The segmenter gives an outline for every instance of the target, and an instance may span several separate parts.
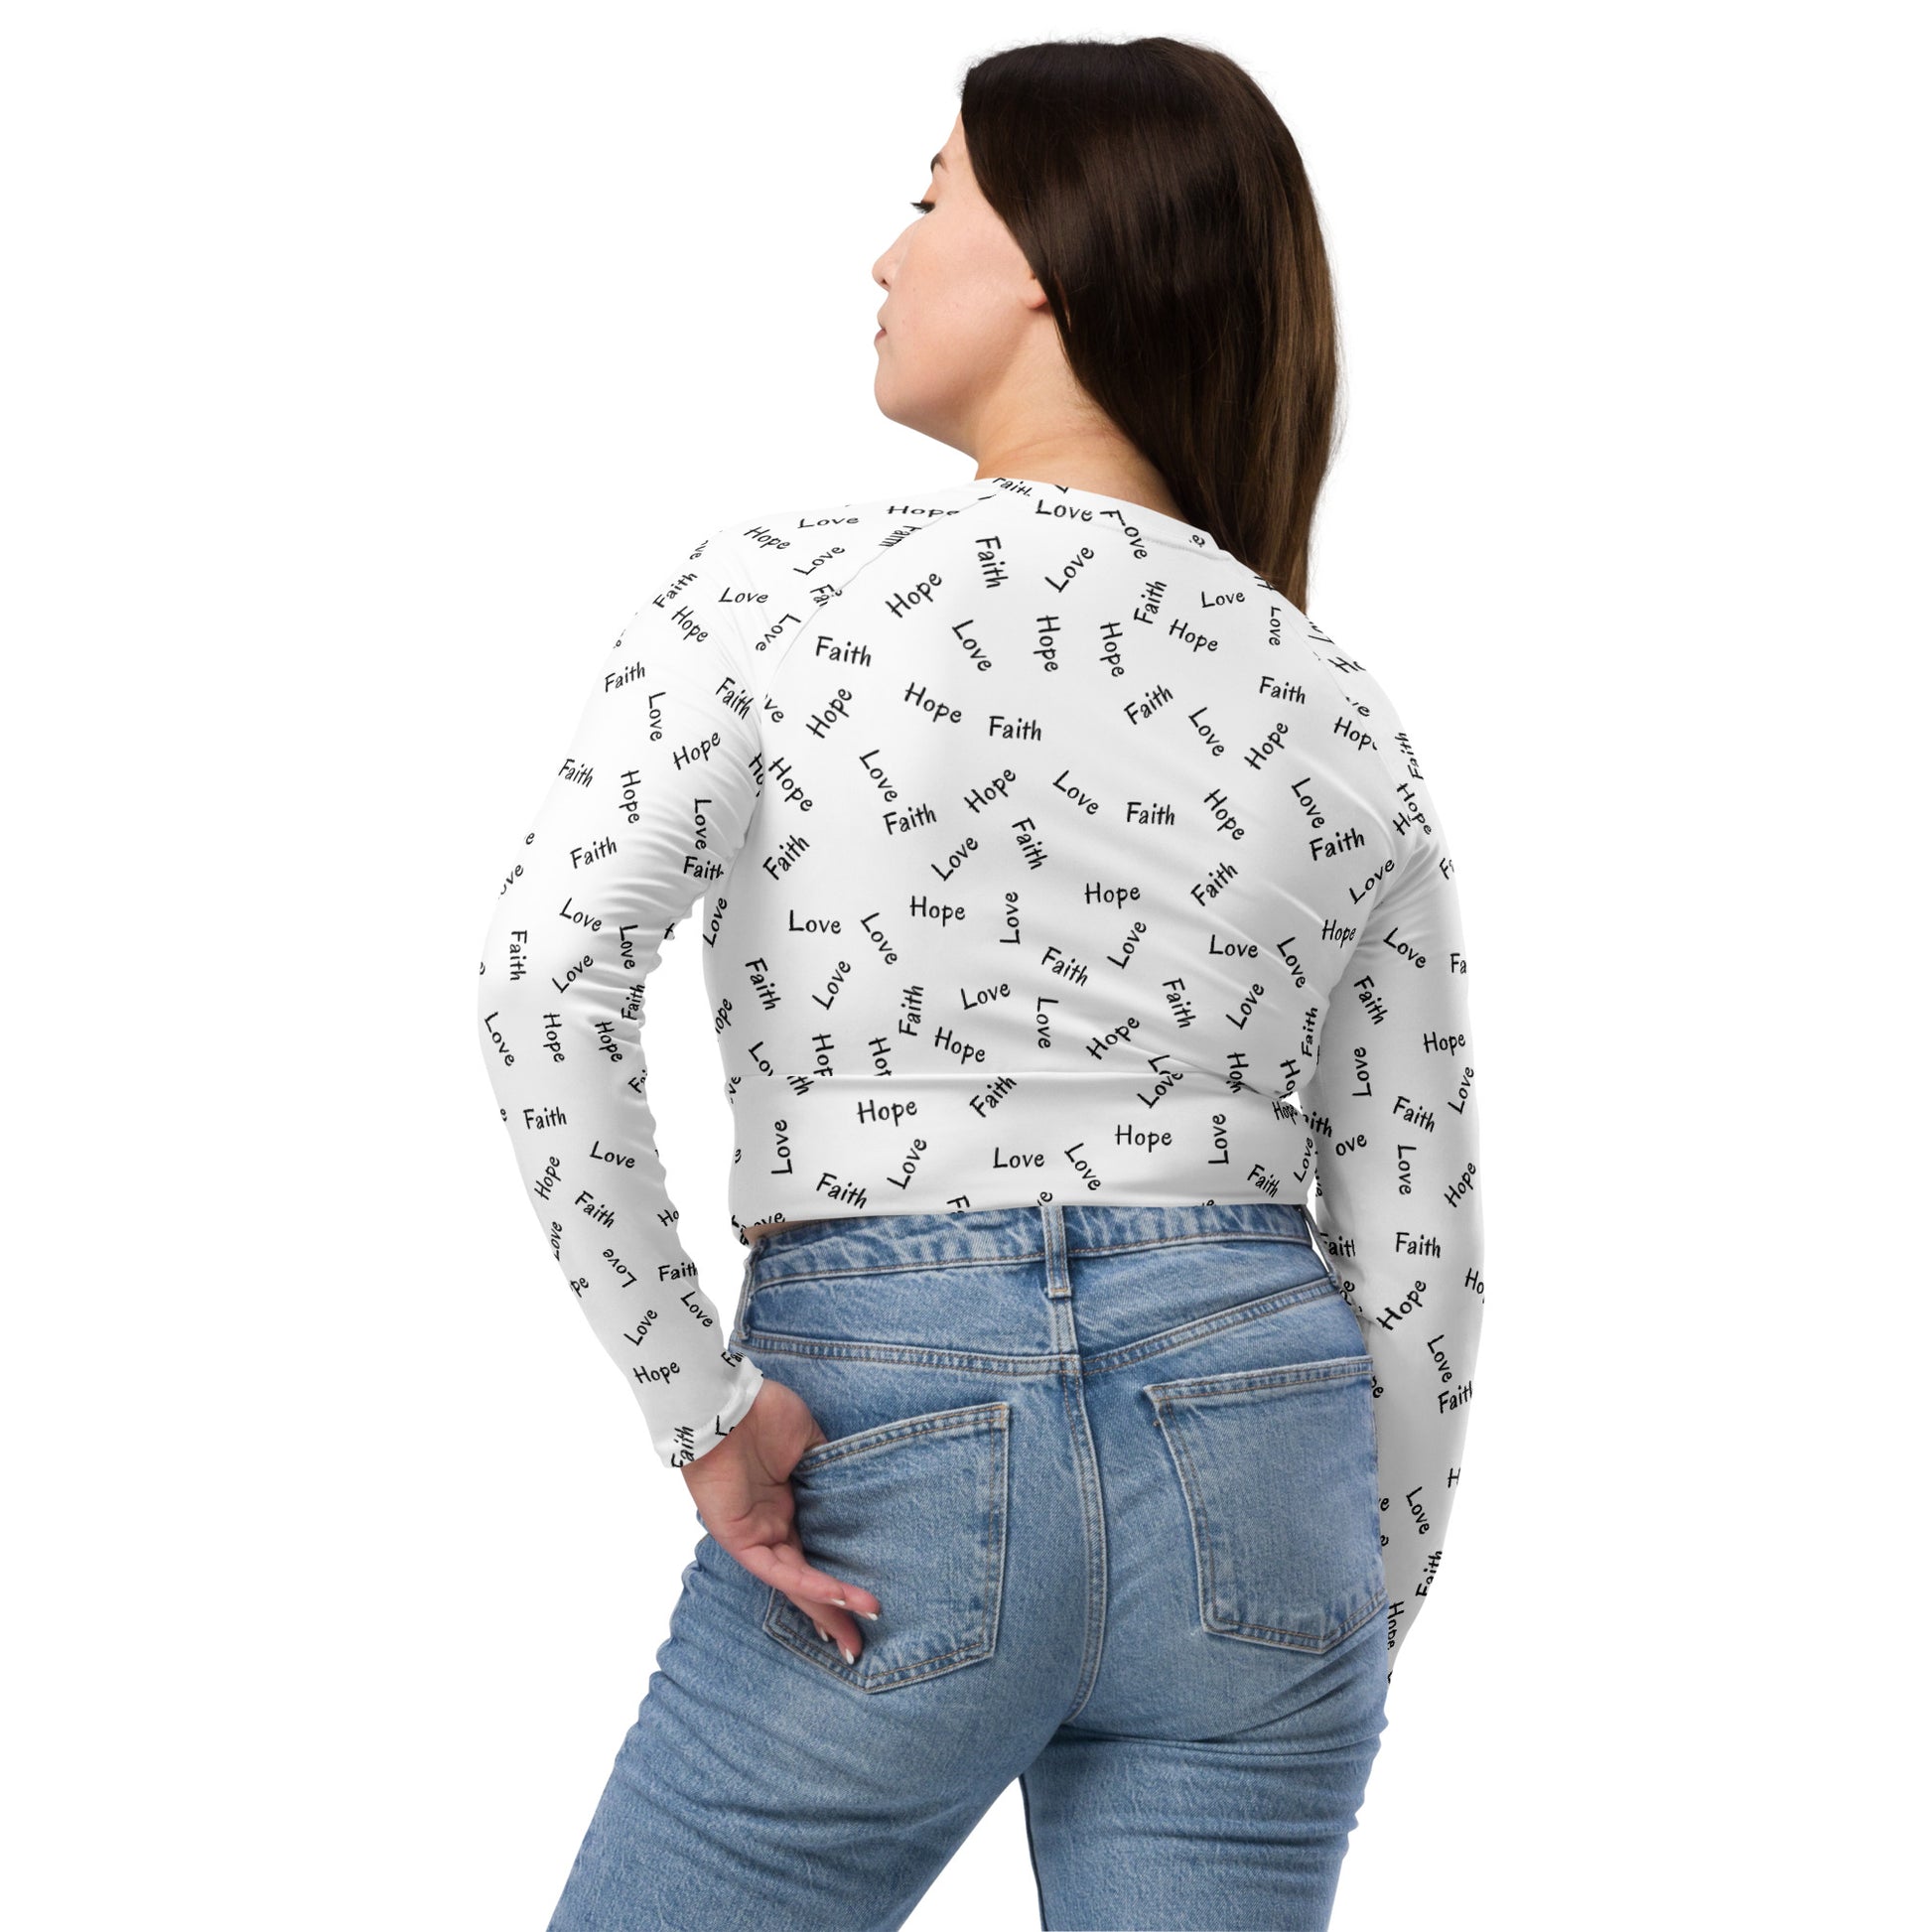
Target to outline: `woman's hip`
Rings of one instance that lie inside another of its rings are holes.
[[[806,1618],[775,1593],[759,1613],[765,1636],[856,1690],[885,1693],[948,1677],[1004,1656],[1059,1707],[1155,1735],[1204,1736],[1254,1729],[1275,1709],[1293,1729],[1302,1695],[1348,1662],[1372,1693],[1385,1605],[1372,1367],[1356,1317],[1295,1209],[1265,1204],[1064,1208],[1049,1204],[948,1216],[865,1217],[800,1226],[753,1259],[732,1343],[802,1397],[826,1436],[791,1472],[800,1535],[811,1562],[876,1593],[884,1611],[855,1667],[819,1641]]]

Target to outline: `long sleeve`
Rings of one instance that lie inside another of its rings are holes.
[[[640,1406],[659,1460],[678,1468],[711,1449],[749,1410],[763,1378],[751,1360],[735,1352],[683,1247],[656,1147],[641,1031],[645,984],[669,931],[707,889],[722,887],[743,843],[763,782],[751,655],[725,605],[730,586],[706,561],[715,533],[632,618],[603,662],[563,761],[512,864],[483,946],[478,1009],[482,1048],[524,1186],[554,1260]]]
[[[1459,901],[1448,845],[1408,738],[1374,681],[1352,664],[1347,688],[1367,706],[1370,730],[1396,783],[1397,872],[1369,907],[1327,1011],[1306,1103],[1316,1138],[1317,1236],[1351,1302],[1373,1361],[1383,1547],[1390,1600],[1388,1672],[1437,1580],[1460,1469],[1483,1310],[1482,1231],[1474,1067]]]

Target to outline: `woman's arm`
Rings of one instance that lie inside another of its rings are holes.
[[[762,1379],[753,1362],[734,1351],[683,1248],[657,1151],[640,1035],[645,985],[669,930],[732,867],[759,797],[762,778],[748,649],[720,600],[724,585],[704,564],[710,537],[632,619],[607,656],[547,796],[512,865],[483,946],[478,1010],[483,1050],[523,1184],[554,1259],[641,1408],[660,1461],[678,1468],[711,1449],[749,1410]]]
[[[1459,1472],[1483,1309],[1482,1226],[1467,969],[1453,870],[1436,809],[1387,699],[1359,669],[1347,682],[1356,695],[1372,694],[1370,727],[1396,781],[1396,824],[1406,846],[1398,873],[1370,906],[1326,1015],[1305,1103],[1315,1131],[1320,1242],[1355,1309],[1374,1365],[1384,1560],[1390,1596],[1389,1669],[1437,1578]]]

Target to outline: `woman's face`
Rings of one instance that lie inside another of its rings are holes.
[[[923,199],[925,206],[874,266],[873,278],[888,291],[879,313],[875,396],[882,413],[892,420],[970,454],[976,449],[988,410],[1028,379],[1027,366],[1038,349],[1037,329],[1053,330],[1045,299],[1012,233],[980,194],[971,170],[961,121],[957,118],[940,152],[933,158]]]

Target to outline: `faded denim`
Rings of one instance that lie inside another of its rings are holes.
[[[640,1706],[567,1880],[549,1932],[887,1932],[903,1921],[1007,1784],[1019,1778],[1043,1927],[1059,1932],[1324,1927],[1384,1725],[1386,1614],[1370,1360],[1356,1319],[1298,1207],[1268,1203],[1169,1206],[1045,1203],[1033,1207],[846,1218],[778,1228],[748,1254],[731,1343],[802,1395],[827,1436],[793,1471],[801,1539],[811,1561],[876,1592],[883,1610],[852,1667],[791,1603],[701,1537]]]

